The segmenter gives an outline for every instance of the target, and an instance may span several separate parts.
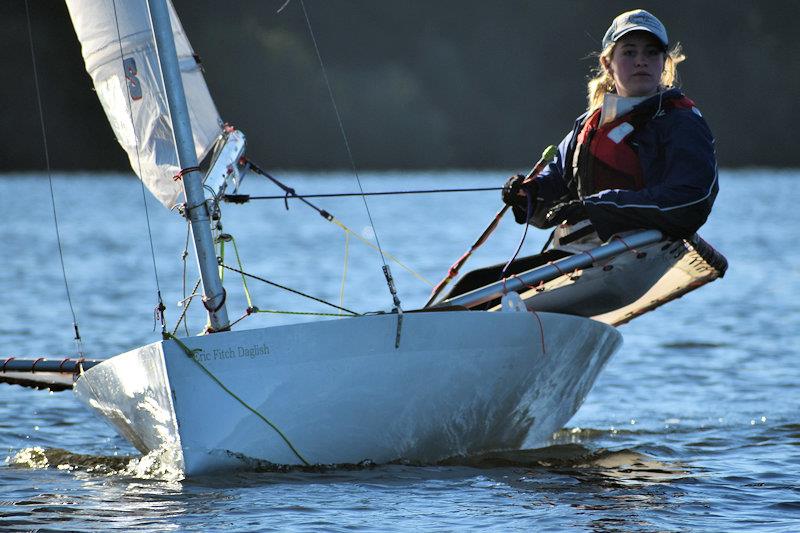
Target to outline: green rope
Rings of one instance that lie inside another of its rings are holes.
[[[225,249],[224,245],[225,241],[223,240],[219,240],[220,248],[219,256],[219,260],[220,264],[224,263],[225,255]],[[219,265],[218,270],[220,279],[220,283],[224,283],[224,269]]]
[[[316,316],[333,317],[349,317],[353,316],[348,314],[326,313],[318,312],[296,311],[274,310],[262,310],[255,307],[249,307],[245,313],[241,317],[230,323],[231,328],[248,317],[256,313],[265,313],[278,314],[297,315]]]
[[[248,305],[249,309],[254,307],[252,303],[251,296],[249,290],[247,286],[246,278],[244,274],[241,275],[245,295],[247,300]],[[238,265],[240,270],[244,271],[244,267],[243,267],[235,240],[231,234],[231,241],[233,245],[234,250]],[[224,265],[224,258],[222,258],[222,262]]]
[[[297,458],[307,467],[312,465],[302,456],[279,428],[229,389],[207,368],[195,357],[195,352],[200,350],[193,350],[176,337],[168,332],[164,333],[165,340],[170,339],[175,341],[192,361],[193,361],[215,382],[226,392],[243,406],[258,417],[276,432],[288,446]]]
[[[308,312],[302,311],[292,311],[274,310],[270,310],[254,309],[253,312],[262,313],[282,314],[293,315],[323,316],[336,317],[351,317],[354,316],[350,314],[338,313]]]

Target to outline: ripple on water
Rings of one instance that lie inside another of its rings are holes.
[[[682,350],[685,349],[702,349],[725,348],[732,346],[731,344],[723,342],[690,341],[683,341],[681,342],[673,342],[661,343],[660,346],[665,348]]]

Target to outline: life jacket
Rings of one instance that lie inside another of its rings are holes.
[[[640,106],[598,128],[601,112],[599,108],[587,117],[577,137],[577,142],[572,161],[573,187],[580,198],[608,189],[641,190],[645,185],[637,149],[634,132],[644,127],[647,122],[673,108],[691,108],[695,106],[691,100],[680,94],[661,100],[660,107],[652,106]]]

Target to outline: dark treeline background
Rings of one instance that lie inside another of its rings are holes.
[[[698,103],[715,133],[721,166],[800,167],[796,138],[800,76],[800,40],[797,36],[800,4],[797,0],[723,2],[682,0],[668,2],[475,0],[305,0],[357,163],[360,168],[523,168],[536,159],[545,145],[559,141],[585,106],[585,83],[606,28],[617,13],[640,6],[653,12],[666,24],[672,41],[681,41],[688,59],[680,68],[683,90]],[[266,166],[286,168],[348,168],[349,163],[299,0],[293,0],[280,14],[275,13],[285,0],[174,0],[193,47],[203,59],[207,81],[223,118],[247,132],[251,156]],[[59,169],[128,169],[127,160],[115,140],[93,91],[65,5],[60,0],[29,0],[52,168]],[[3,150],[1,170],[43,169],[44,164],[24,0],[1,0],[0,5],[3,77],[0,89],[4,127],[0,133]]]

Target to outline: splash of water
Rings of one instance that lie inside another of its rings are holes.
[[[77,470],[100,475],[133,477],[139,479],[147,479],[174,482],[182,480],[184,476],[176,457],[176,450],[164,449],[155,450],[145,455],[136,457],[126,456],[99,456],[75,453],[59,448],[30,447],[18,451],[13,455],[6,457],[5,462],[10,466],[21,468],[39,469],[54,468],[61,470]]]
[[[142,479],[156,479],[165,481],[176,482],[184,479],[184,474],[180,466],[182,459],[179,449],[171,448],[159,448],[148,453],[140,457],[131,459],[126,466],[122,474],[131,476]]]
[[[5,462],[10,465],[14,466],[32,468],[32,469],[47,468],[50,464],[46,454],[46,450],[41,447],[32,447],[21,450],[12,456],[6,457]]]

